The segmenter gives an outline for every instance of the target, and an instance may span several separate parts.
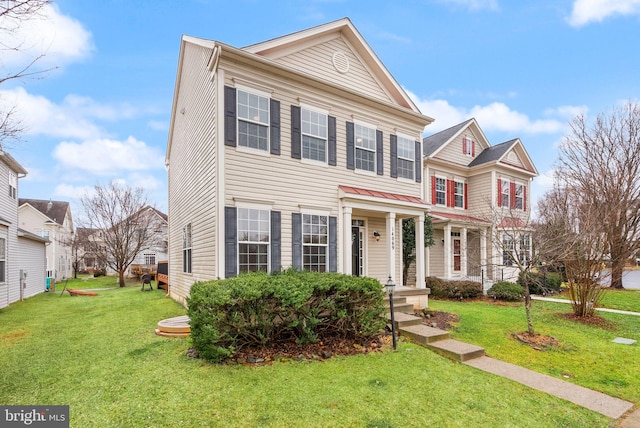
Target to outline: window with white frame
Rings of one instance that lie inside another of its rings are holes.
[[[501,202],[500,206],[505,207],[510,207],[510,182],[507,180],[500,180],[501,185],[500,193],[501,191]]]
[[[15,174],[10,172],[9,175],[8,179],[9,191],[9,195],[12,199],[16,199],[17,197],[17,177]]]
[[[49,240],[50,236],[50,231],[48,230],[39,230],[38,232],[37,230],[37,235],[45,239]]]
[[[302,158],[324,162],[326,162],[327,156],[327,136],[328,130],[327,119],[327,115],[323,113],[302,107],[301,112],[302,149]]]
[[[248,92],[238,89],[237,94],[238,136],[238,145],[264,151],[269,151],[269,106],[270,102],[268,97]]]
[[[327,272],[328,248],[328,216],[324,215],[307,214],[303,214],[302,218],[303,234],[303,269],[310,271],[323,272]]]
[[[513,237],[508,234],[504,234],[502,240],[502,251],[503,259],[502,264],[505,266],[512,266],[513,264],[514,242]]]
[[[6,269],[6,239],[4,238],[0,238],[0,283],[2,283],[6,281],[5,275]]]
[[[262,271],[269,272],[269,267],[270,224],[270,211],[265,209],[243,208],[237,208],[238,267],[238,273]]]
[[[446,203],[446,179],[442,178],[436,177],[435,182],[435,192],[436,196],[435,200],[437,205],[445,205]]]
[[[362,170],[375,172],[376,168],[376,130],[372,128],[362,125],[356,123],[354,127],[355,147],[355,168]]]
[[[399,136],[397,138],[397,170],[398,176],[412,180],[414,179],[415,167],[414,168],[415,156],[415,142],[407,138]]]
[[[523,209],[524,207],[524,185],[516,183],[515,186],[515,208],[518,209]]]
[[[463,153],[467,155],[472,156],[473,154],[473,148],[474,144],[472,140],[468,138],[464,137],[466,138],[463,138]]]
[[[462,182],[455,181],[454,184],[454,201],[455,207],[460,208],[464,208],[464,183]]]
[[[156,254],[154,253],[144,253],[145,266],[146,265],[155,265],[156,263]]]
[[[182,251],[183,265],[183,273],[192,273],[192,227],[191,222],[183,227],[183,247]]]
[[[520,234],[518,253],[518,259],[522,265],[526,265],[530,261],[531,257],[531,239],[529,234]]]

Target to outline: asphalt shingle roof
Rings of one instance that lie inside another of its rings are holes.
[[[467,166],[471,167],[499,160],[513,145],[518,139],[514,139],[485,149]]]
[[[424,156],[429,156],[435,152],[439,148],[444,144],[451,139],[451,137],[461,130],[463,128],[469,124],[473,119],[470,119],[466,121],[439,132],[423,139],[423,150]]]
[[[69,205],[69,203],[63,201],[43,200],[33,199],[19,198],[19,204],[20,206],[26,203],[29,204],[52,220],[61,225],[63,224]],[[52,205],[49,207],[49,202]]]

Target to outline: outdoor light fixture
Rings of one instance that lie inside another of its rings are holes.
[[[396,350],[396,344],[395,323],[394,312],[393,297],[393,293],[395,288],[395,284],[392,279],[390,274],[388,280],[385,285],[386,292],[388,293],[389,297],[390,310],[391,326],[392,339],[393,349]]]
[[[380,239],[380,233],[378,231],[374,231],[373,234],[374,238],[375,236],[376,241],[379,241]]]

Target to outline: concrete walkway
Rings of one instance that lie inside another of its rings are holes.
[[[615,309],[603,308],[595,308],[596,311],[606,312],[613,313],[629,315],[636,316],[640,316],[640,312],[636,312],[620,310]],[[571,302],[570,300],[564,299],[551,298],[543,297],[535,295],[532,295],[531,298],[533,300],[546,301],[550,302],[570,304]]]
[[[633,407],[633,403],[629,402],[592,390],[540,373],[485,356],[463,362],[465,364],[490,373],[513,380],[530,387],[561,398],[614,419],[620,418]]]

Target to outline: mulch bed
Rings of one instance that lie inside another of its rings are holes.
[[[559,344],[557,340],[553,337],[539,334],[531,335],[527,332],[523,332],[519,333],[512,333],[512,337],[517,340],[532,347],[534,350],[538,350],[540,351],[553,348],[557,348]]]
[[[456,314],[426,309],[422,311],[415,311],[415,315],[423,318],[423,323],[431,327],[438,328],[442,330],[450,330],[455,328],[455,323],[459,322],[459,316]]]

